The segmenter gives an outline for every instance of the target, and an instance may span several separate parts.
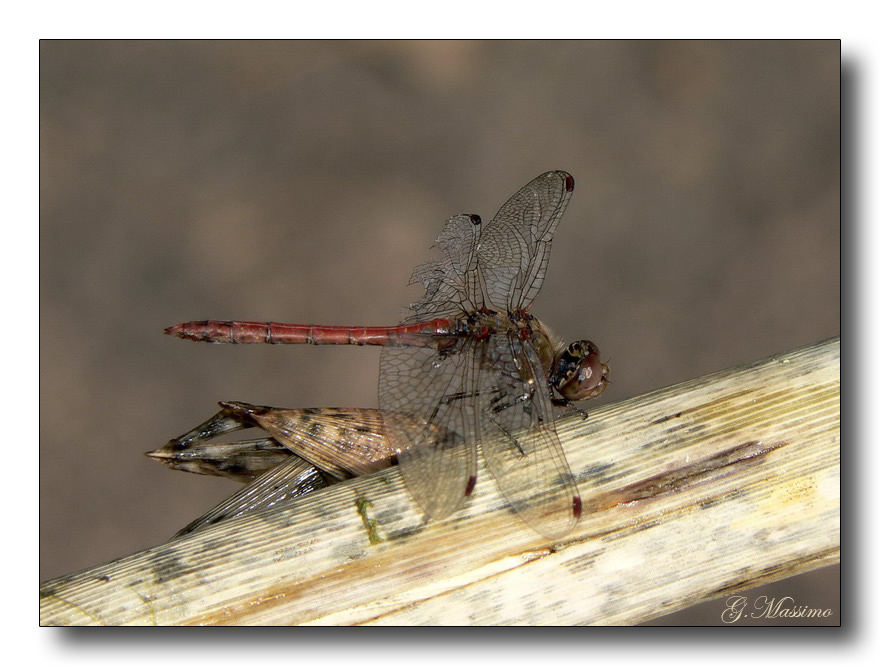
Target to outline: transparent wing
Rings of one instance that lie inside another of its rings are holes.
[[[428,515],[439,519],[458,508],[475,483],[475,443],[482,440],[503,442],[488,445],[492,469],[513,507],[540,532],[551,536],[566,532],[576,520],[573,506],[579,499],[553,427],[546,379],[534,351],[504,334],[496,339],[451,339],[448,346],[413,348],[383,348],[380,378],[380,406],[386,413],[386,430],[410,491]],[[426,293],[404,313],[404,322],[421,321],[434,317],[463,317],[487,305],[497,310],[518,311],[528,306],[540,289],[546,270],[552,237],[573,190],[573,178],[563,171],[552,171],[535,178],[506,202],[484,230],[477,215],[459,215],[448,220],[436,243],[442,256],[417,267],[410,282],[423,284]],[[520,443],[511,433],[533,429]],[[497,410],[498,404],[510,402],[503,410]]]
[[[473,345],[470,341],[461,341],[461,353],[441,353],[431,348],[383,348],[380,367],[379,400],[386,419],[386,433],[396,453],[401,472],[411,494],[428,516],[437,519],[445,517],[460,507],[476,481],[475,426],[476,411],[473,398],[476,384]]]
[[[522,341],[512,334],[493,336],[484,348],[485,356],[480,360],[486,371],[479,374],[478,390],[483,418],[479,420],[481,447],[489,469],[505,497],[516,512],[539,533],[551,539],[559,538],[570,531],[579,517],[581,504],[578,490],[556,433],[546,379],[538,356],[531,344]]]
[[[331,482],[312,465],[293,455],[289,455],[288,459],[273,469],[263,474],[209,511],[176,533],[174,539],[225,520],[244,515],[254,511],[271,507],[281,502],[294,499],[314,490],[327,486]]]
[[[423,284],[425,292],[421,299],[411,304],[404,314],[404,321],[456,316],[477,309],[485,303],[478,278],[476,251],[481,228],[480,217],[473,215],[461,214],[448,219],[434,245],[441,253],[441,257],[419,265],[412,273],[409,284]]]
[[[521,189],[504,204],[491,222],[483,229],[477,250],[479,267],[486,285],[486,296],[496,309],[511,312],[527,308],[538,294],[545,276],[552,238],[573,191],[574,181],[571,175],[563,171],[552,171],[540,175]]]

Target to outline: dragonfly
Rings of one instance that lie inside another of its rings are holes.
[[[409,284],[422,284],[426,293],[405,310],[401,323],[393,326],[337,326],[218,320],[195,321],[168,327],[164,333],[185,339],[213,343],[380,345],[379,412],[323,414],[324,422],[365,419],[359,427],[375,432],[381,443],[366,456],[364,465],[336,465],[337,477],[397,462],[408,490],[429,519],[441,520],[459,510],[476,486],[478,448],[506,501],[525,522],[546,538],[557,539],[569,533],[582,514],[582,501],[554,424],[553,406],[569,404],[599,396],[609,384],[609,368],[593,341],[579,340],[566,345],[529,312],[545,278],[553,236],[574,190],[574,177],[559,170],[542,173],[514,194],[487,225],[475,214],[459,214],[448,219],[435,244],[440,256],[416,267]],[[279,416],[275,408],[254,408],[243,403],[220,403],[225,408],[212,421],[177,440],[177,445],[209,440],[214,430],[255,425],[267,429],[266,416]],[[289,467],[288,478],[301,474],[307,487],[308,467],[326,469],[327,457],[314,454],[323,447],[307,444],[308,453],[276,465]],[[303,434],[290,435],[290,423],[315,430],[314,413],[302,423],[303,412],[287,412],[287,424],[268,426],[279,438],[269,438],[291,449]],[[338,456],[340,446],[327,448]]]

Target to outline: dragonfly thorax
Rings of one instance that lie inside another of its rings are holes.
[[[529,323],[534,319],[525,312],[510,313],[505,316],[484,306],[478,310],[468,313],[467,317],[459,321],[457,330],[466,336],[477,339],[487,339],[489,336],[510,331],[517,331],[518,338],[525,339],[533,334]]]

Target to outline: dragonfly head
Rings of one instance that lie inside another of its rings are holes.
[[[601,361],[600,354],[597,346],[592,341],[582,340],[571,343],[559,354],[554,364],[554,370],[551,377],[551,383],[553,387],[565,401],[573,402],[595,397],[602,393],[608,385],[609,366]]]

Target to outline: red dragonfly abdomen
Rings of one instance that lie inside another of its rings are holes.
[[[212,320],[191,322],[175,325],[165,329],[165,333],[185,339],[214,343],[249,344],[261,343],[274,344],[302,344],[371,345],[401,347],[429,347],[438,345],[437,338],[457,337],[457,322],[453,319],[436,319],[430,321],[407,325],[383,327],[328,326],[263,322],[225,321]]]

